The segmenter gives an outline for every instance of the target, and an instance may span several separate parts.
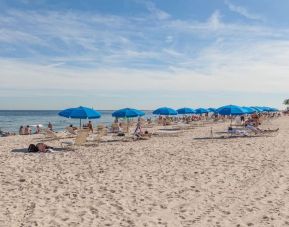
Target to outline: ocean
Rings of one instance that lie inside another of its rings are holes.
[[[16,132],[17,134],[21,125],[25,126],[28,125],[32,126],[33,131],[33,125],[37,125],[41,124],[45,127],[47,127],[48,123],[51,122],[54,130],[59,131],[63,130],[66,127],[71,124],[75,126],[79,127],[79,119],[72,119],[61,117],[58,114],[59,110],[0,110],[0,129],[3,131]],[[93,126],[101,123],[106,125],[110,125],[114,119],[111,115],[113,111],[111,110],[100,110],[99,112],[103,115],[98,119],[92,119]],[[146,114],[144,118],[148,117],[152,117],[152,111],[144,111]],[[88,120],[82,120],[82,124],[88,122]]]

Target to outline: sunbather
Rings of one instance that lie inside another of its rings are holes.
[[[43,143],[39,143],[35,145],[34,144],[30,144],[28,148],[28,152],[51,152],[53,151],[53,147],[47,145]]]
[[[142,139],[146,140],[150,138],[152,134],[153,133],[149,133],[147,130],[144,132],[139,132],[134,134],[135,137],[134,138],[135,140]]]
[[[15,133],[9,132],[5,132],[0,129],[0,137],[8,137],[6,136],[17,135]]]
[[[231,127],[228,128],[228,133],[236,135],[248,136],[248,132],[245,130],[235,129]]]
[[[75,131],[79,128],[76,127],[72,125],[74,124],[70,124],[70,126],[68,127],[70,127]]]
[[[279,131],[279,128],[275,129],[271,130],[273,129],[269,129],[263,130],[259,128],[252,125],[252,124],[248,124],[244,127],[247,129],[255,133],[256,134],[262,133],[275,132]]]

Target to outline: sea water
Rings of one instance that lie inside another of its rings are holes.
[[[32,130],[37,125],[42,125],[46,128],[49,122],[51,122],[54,130],[59,131],[63,130],[63,129],[71,124],[78,127],[80,123],[79,119],[71,119],[62,117],[58,115],[59,110],[0,110],[0,129],[3,131],[18,132],[21,125],[24,126],[28,125],[32,126]],[[110,125],[114,119],[111,114],[114,111],[110,110],[100,110],[101,118],[97,119],[91,119],[93,125],[101,124]],[[143,118],[152,117],[152,111],[143,111],[147,114]],[[86,120],[82,120],[82,123],[86,123],[89,121],[85,119]]]

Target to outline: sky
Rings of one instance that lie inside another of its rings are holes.
[[[0,0],[0,109],[61,109],[80,105],[92,107],[96,109],[115,109],[127,107],[146,109],[154,109],[161,106],[167,106],[175,108],[185,107],[218,107],[226,104],[271,106],[282,108],[282,101],[289,96],[289,0],[150,0],[5,0]]]

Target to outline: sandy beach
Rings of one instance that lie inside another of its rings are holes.
[[[24,136],[13,136],[0,139],[0,173],[1,177],[0,198],[0,226],[148,226],[274,226],[289,226],[289,121],[289,117],[281,117],[265,124],[263,128],[281,128],[276,136],[268,136],[245,138],[198,140],[193,138],[210,136],[210,127],[215,132],[226,130],[228,123],[216,124],[211,126],[199,127],[185,131],[180,137],[153,137],[149,140],[142,141],[101,143],[97,146],[82,146],[73,151],[50,153],[33,153],[11,152],[15,149],[27,148],[29,144],[40,141],[42,135]],[[57,141],[46,143],[57,147],[61,146]]]

